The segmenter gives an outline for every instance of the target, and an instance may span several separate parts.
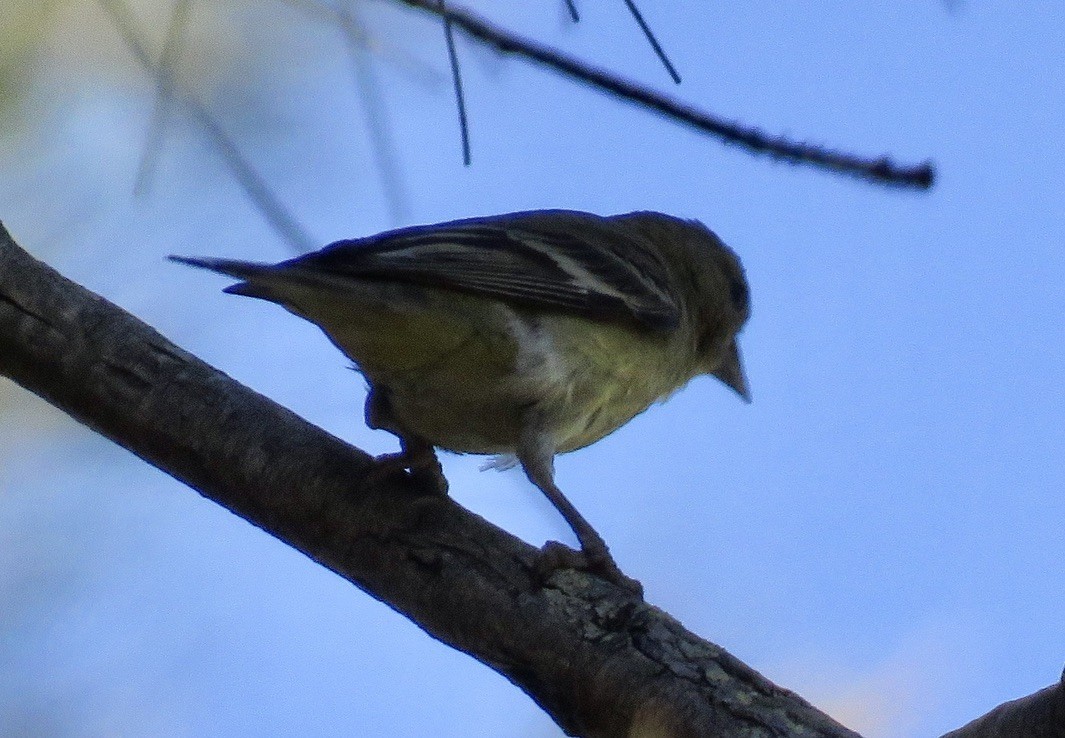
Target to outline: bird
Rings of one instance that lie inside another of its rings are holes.
[[[642,594],[641,584],[622,573],[601,536],[562,492],[554,479],[554,457],[593,444],[700,375],[713,375],[747,402],[751,401],[737,339],[750,314],[749,286],[738,256],[701,222],[648,211],[606,216],[571,210],[534,210],[402,228],[366,237],[336,241],[317,251],[274,264],[222,258],[171,256],[173,261],[222,273],[239,280],[223,292],[271,301],[317,325],[365,378],[368,388],[365,411],[367,426],[391,432],[399,438],[401,452],[377,457],[377,470],[400,471],[445,494],[448,486],[435,450],[496,456],[500,468],[517,463],[565,519],[580,544],[578,551],[551,540],[543,547],[537,569],[545,576],[559,568],[579,568]]]

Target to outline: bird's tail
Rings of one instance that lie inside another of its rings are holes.
[[[190,257],[171,255],[167,258],[172,261],[224,274],[245,281],[226,287],[223,291],[227,293],[257,297],[265,297],[250,283],[255,279],[276,270],[275,265],[240,260],[208,257]]]
[[[250,279],[260,275],[272,269],[272,265],[232,259],[204,257],[191,257],[171,255],[167,258],[172,261],[225,274],[238,279]]]
[[[395,300],[388,286],[321,269],[302,263],[302,258],[274,264],[210,257],[188,257],[170,255],[169,259],[176,262],[221,273],[242,280],[223,289],[224,293],[258,298],[285,305],[299,314],[305,314],[294,305],[312,305],[328,296],[337,297],[350,301],[368,300],[377,303]]]

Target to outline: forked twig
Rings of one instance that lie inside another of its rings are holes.
[[[181,102],[207,134],[247,195],[256,205],[273,228],[295,249],[301,253],[316,248],[316,243],[270,188],[263,177],[243,156],[234,142],[199,101],[189,94],[183,94],[175,85],[171,89],[173,99]],[[133,16],[124,0],[97,0],[109,15],[137,62],[153,75],[160,75],[160,70],[153,62],[138,30]]]
[[[930,162],[913,165],[899,165],[886,156],[871,158],[846,153],[766,134],[756,129],[729,122],[678,100],[567,55],[531,39],[518,36],[499,28],[471,12],[452,7],[440,8],[434,0],[398,0],[407,5],[448,19],[472,37],[495,48],[501,53],[518,55],[613,95],[654,111],[668,118],[719,137],[727,143],[742,146],[750,151],[797,163],[808,164],[882,184],[921,189],[929,189],[934,182],[934,168]]]

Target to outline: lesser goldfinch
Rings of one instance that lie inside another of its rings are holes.
[[[552,457],[598,441],[699,374],[712,374],[745,399],[749,398],[736,337],[749,315],[749,288],[738,256],[703,224],[649,211],[606,217],[576,211],[544,210],[468,219],[390,231],[365,238],[339,241],[313,253],[272,265],[225,259],[170,257],[243,280],[224,291],[272,301],[318,325],[368,380],[367,425],[398,435],[402,450],[381,463],[401,467],[447,489],[433,447],[460,453],[494,454],[515,459],[571,526],[581,545],[580,553],[549,542],[544,555],[555,564],[584,567],[620,584],[639,586],[620,572],[603,540],[555,485]]]

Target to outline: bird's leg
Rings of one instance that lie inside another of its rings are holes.
[[[625,575],[616,564],[604,540],[562,492],[554,481],[553,464],[554,450],[547,434],[538,428],[537,424],[527,425],[517,455],[527,476],[533,484],[541,490],[570,526],[580,543],[581,551],[576,551],[556,541],[550,541],[543,547],[540,559],[537,563],[538,572],[543,578],[559,568],[572,568],[589,571],[642,597],[642,585],[636,580]]]
[[[387,392],[371,387],[366,400],[365,411],[367,425],[371,428],[387,430],[399,437],[401,452],[375,456],[375,464],[369,475],[371,482],[379,478],[386,478],[409,471],[411,480],[426,491],[437,494],[447,494],[448,484],[432,444],[419,436],[406,433],[397,427],[392,414]]]

